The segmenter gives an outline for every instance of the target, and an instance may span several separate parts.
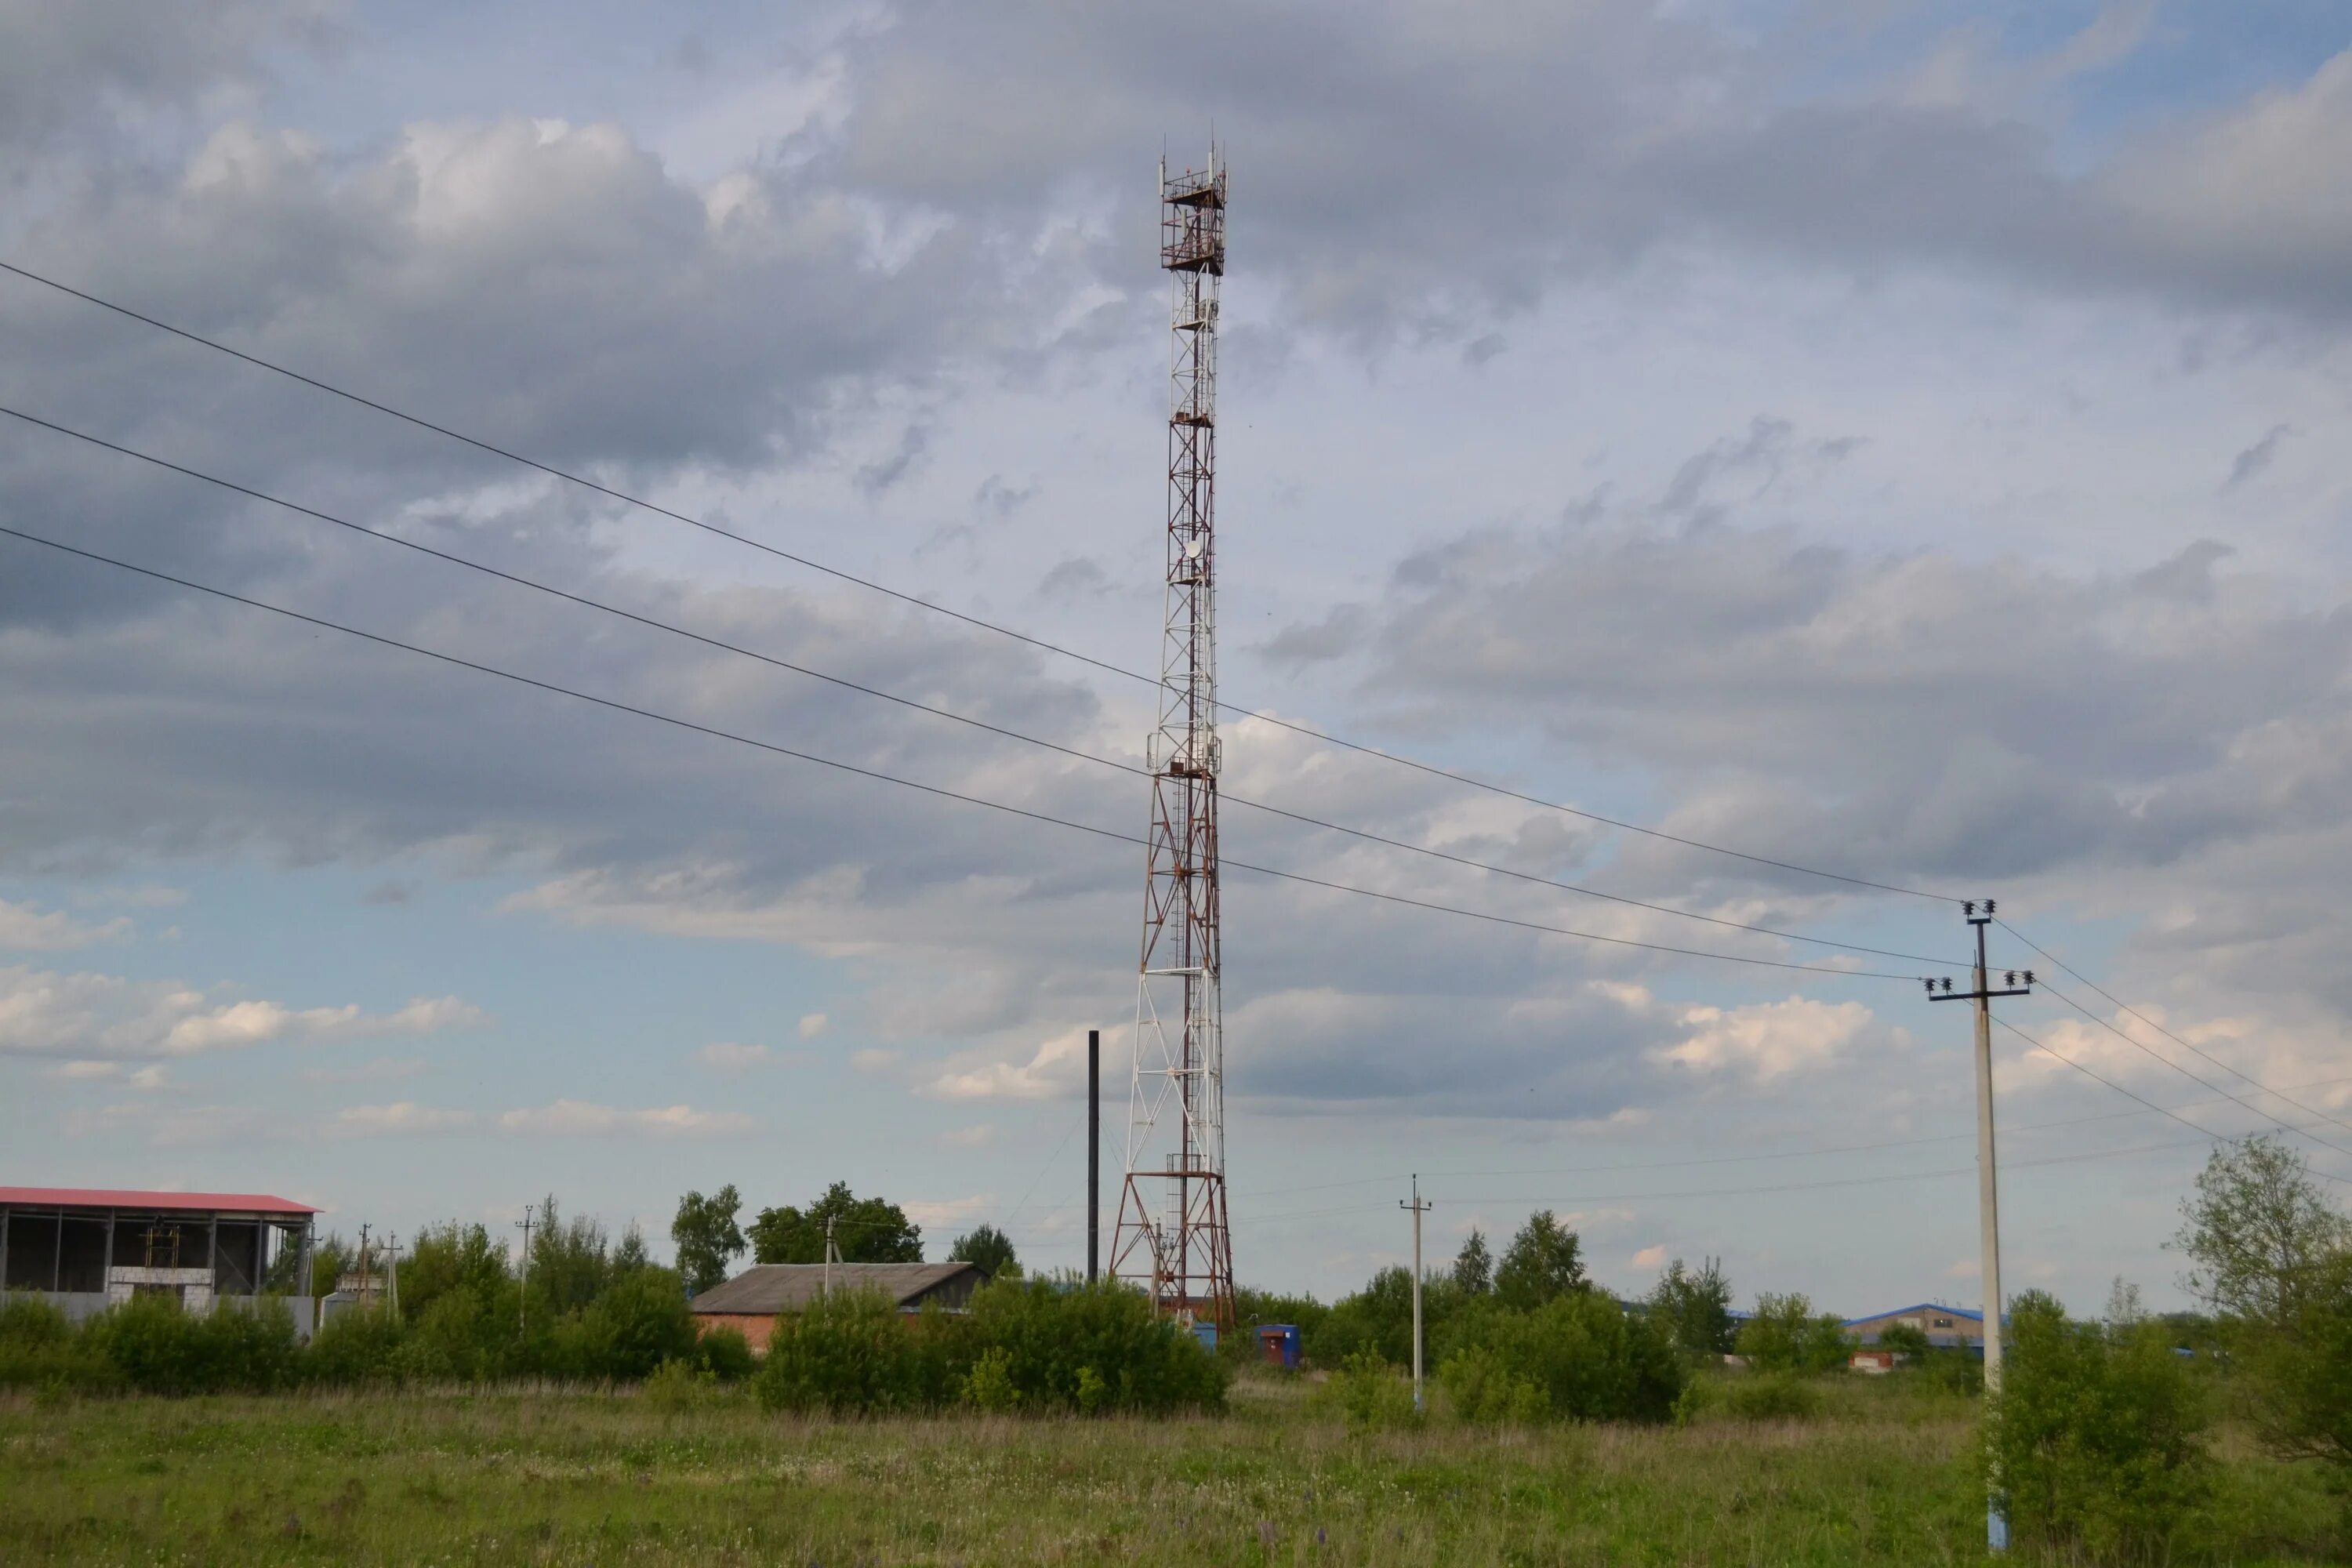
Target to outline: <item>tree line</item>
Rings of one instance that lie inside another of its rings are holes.
[[[836,1182],[805,1207],[784,1205],[761,1209],[747,1226],[739,1219],[744,1203],[732,1183],[708,1195],[691,1190],[680,1199],[670,1232],[687,1289],[697,1296],[726,1281],[737,1259],[748,1251],[757,1265],[823,1263],[828,1233],[840,1260],[856,1263],[919,1263],[925,1260],[921,1231],[898,1205],[877,1197],[857,1198],[845,1183]],[[1021,1270],[1013,1245],[1002,1230],[984,1223],[953,1242],[947,1259],[974,1263],[992,1279],[1018,1278]]]

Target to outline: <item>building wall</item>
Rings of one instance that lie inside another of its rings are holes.
[[[698,1334],[708,1333],[720,1328],[732,1328],[740,1331],[755,1353],[765,1354],[775,1322],[774,1317],[746,1314],[698,1314],[696,1319]]]
[[[1856,1321],[1848,1331],[1866,1344],[1873,1342],[1883,1331],[1899,1323],[1917,1328],[1927,1335],[1932,1344],[1946,1346],[1962,1345],[1980,1346],[1984,1331],[1980,1321],[1948,1310],[1928,1309]]]

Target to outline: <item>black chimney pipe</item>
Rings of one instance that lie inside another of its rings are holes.
[[[1089,1029],[1087,1045],[1088,1058],[1087,1251],[1087,1280],[1091,1285],[1098,1279],[1100,1142],[1100,1060],[1099,1030]]]

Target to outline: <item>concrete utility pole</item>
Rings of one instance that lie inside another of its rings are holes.
[[[1950,978],[1926,982],[1931,1001],[1973,1001],[1980,1211],[1980,1268],[1983,1289],[1984,1370],[1986,1400],[1995,1413],[2001,1383],[2003,1298],[2000,1282],[1994,1097],[1991,1058],[1991,998],[2031,994],[2032,972],[2005,972],[2005,988],[1991,988],[1986,950],[1987,928],[1995,917],[1995,900],[1964,902],[1964,913],[1975,934],[1976,958],[1969,991],[1954,992]],[[1993,1552],[2005,1552],[2009,1544],[2006,1503],[1996,1468],[1988,1501],[1988,1548]]]
[[[824,1246],[824,1269],[822,1294],[829,1300],[832,1269],[835,1256],[835,1216],[828,1216],[825,1223]]]
[[[523,1234],[520,1279],[519,1292],[519,1330],[527,1336],[527,1291],[531,1233],[535,1226],[533,1206],[527,1204],[524,1217],[516,1224]]]
[[[1418,1180],[1416,1173],[1412,1177],[1412,1196],[1410,1202],[1401,1201],[1400,1207],[1412,1212],[1413,1254],[1412,1285],[1412,1373],[1414,1408],[1418,1413],[1424,1409],[1423,1288],[1423,1216],[1434,1205],[1423,1202],[1418,1191]]]

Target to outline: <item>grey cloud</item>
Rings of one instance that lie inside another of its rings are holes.
[[[19,151],[49,147],[77,135],[94,135],[107,142],[131,138],[165,116],[190,111],[220,94],[248,95],[261,84],[263,57],[268,48],[321,49],[339,35],[330,5],[315,0],[226,0],[200,7],[143,5],[129,0],[92,0],[61,6],[37,0],[10,0],[0,7],[0,34],[8,43],[0,55],[0,148]]]
[[[2250,580],[2213,578],[2220,547],[2201,546],[2133,579],[2068,579],[1998,563],[1855,555],[1780,532],[1715,529],[1673,536],[1622,526],[1605,531],[1477,532],[1422,552],[1372,616],[1370,691],[1433,736],[1476,725],[1534,723],[1591,761],[1664,770],[1683,799],[1667,826],[1699,838],[1780,844],[1789,858],[1837,868],[1873,866],[1920,876],[2014,874],[2071,864],[2164,863],[2210,842],[2259,831],[2291,809],[2315,826],[2352,810],[2352,777],[2322,763],[2294,807],[2278,799],[2277,774],[2252,759],[2249,738],[2275,733],[2308,737],[2312,763],[2349,717],[2341,673],[2352,645],[2352,618],[2293,609]]]
[[[2338,58],[2301,88],[2146,132],[2084,174],[2061,168],[2051,117],[2063,109],[1916,96],[1899,79],[1827,99],[1804,83],[1811,40],[1768,33],[1751,46],[1632,0],[1568,9],[1496,4],[1417,9],[1193,7],[1181,18],[1132,10],[915,5],[856,57],[861,91],[840,139],[841,167],[862,185],[967,213],[1042,210],[1070,191],[1148,200],[1134,174],[1167,132],[1215,121],[1236,159],[1236,253],[1283,279],[1291,316],[1372,338],[1404,330],[1481,341],[1492,321],[1528,308],[1556,280],[1696,240],[1771,247],[1864,276],[1889,265],[1988,268],[2029,287],[2152,293],[2196,309],[2255,307],[2341,318],[2352,300],[2337,265],[2347,235],[2324,149],[2352,142],[2352,55]],[[1252,40],[1246,56],[1177,96],[1166,68],[1199,37],[1221,32]],[[2113,59],[2137,33],[2119,16],[2096,24],[2037,68],[2062,77]],[[1172,157],[1199,161],[1180,135]]]
[[[2281,441],[2294,432],[2286,425],[2274,426],[2257,442],[2238,453],[2233,460],[2230,473],[2222,487],[2224,490],[2236,489],[2266,471],[2274,458]]]

